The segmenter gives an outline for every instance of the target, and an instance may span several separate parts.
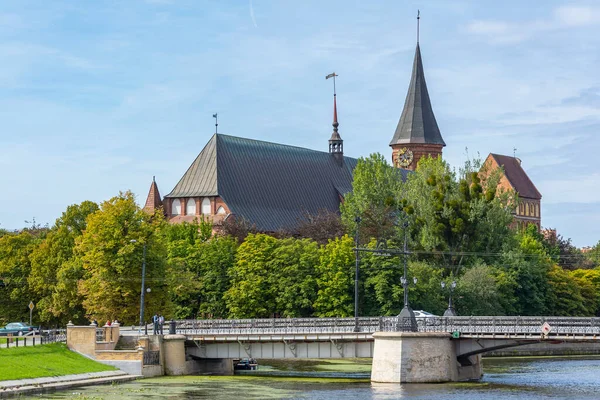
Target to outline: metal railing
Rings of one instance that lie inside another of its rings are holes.
[[[450,333],[457,332],[463,335],[536,335],[544,333],[550,336],[558,336],[573,335],[577,336],[600,335],[600,318],[564,317],[533,317],[505,316],[491,317],[484,316],[480,317],[439,317],[417,318],[417,332],[446,332]],[[381,331],[410,331],[410,318],[391,317],[393,318],[385,318]],[[547,323],[547,333],[541,328]]]
[[[160,365],[160,351],[145,351],[143,354],[143,365]]]
[[[316,334],[349,333],[373,333],[379,331],[397,332],[413,330],[410,318],[388,317],[362,317],[358,318],[302,318],[217,320],[182,320],[176,321],[176,333],[190,335],[223,335],[246,334]],[[562,317],[534,317],[504,316],[492,317],[483,316],[479,317],[421,317],[417,318],[416,332],[444,332],[451,333],[458,332],[462,335],[532,335],[542,333],[542,325],[549,324],[549,331],[545,333],[550,336],[559,335],[575,335],[579,336],[600,335],[600,318]]]
[[[105,342],[106,340],[106,333],[105,329],[101,328],[96,328],[96,342]]]
[[[382,317],[361,317],[357,319],[353,318],[284,318],[262,319],[212,320],[176,320],[176,333],[185,334],[191,335],[200,334],[284,334],[288,333],[301,334],[336,333],[353,333],[357,332],[372,333],[379,330],[382,321]]]

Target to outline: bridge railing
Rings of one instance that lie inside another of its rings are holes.
[[[508,316],[479,316],[475,317],[425,317],[416,318],[416,327],[412,326],[410,318],[390,317],[330,318],[296,318],[213,320],[176,320],[176,333],[191,335],[275,334],[296,334],[371,333],[379,331],[393,331],[444,332],[458,332],[462,335],[537,335],[542,333],[542,327],[546,322],[550,328],[548,336],[581,335],[600,335],[600,318],[566,317],[530,317]]]
[[[189,335],[200,334],[305,334],[332,333],[350,333],[355,332],[372,333],[381,329],[382,317],[359,317],[358,319],[352,318],[281,318],[263,319],[209,320],[176,320],[176,332]]]
[[[546,322],[549,326],[548,336],[575,335],[600,335],[600,318],[568,317],[531,317],[509,316],[478,316],[476,317],[439,317],[417,318],[416,330],[420,332],[457,332],[470,335],[495,334],[500,335],[534,335],[542,333],[542,327]],[[410,318],[389,317],[384,319],[381,331],[411,331],[411,322]]]

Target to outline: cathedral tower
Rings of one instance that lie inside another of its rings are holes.
[[[389,144],[392,148],[392,157],[393,165],[400,168],[415,170],[420,158],[428,155],[432,157],[441,156],[445,143],[442,137],[435,118],[431,104],[426,84],[418,37],[419,16],[417,16],[417,43],[410,84],[402,113],[392,140]]]

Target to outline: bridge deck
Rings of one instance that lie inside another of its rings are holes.
[[[255,340],[287,340],[287,336],[295,340],[370,340],[372,333],[379,331],[411,331],[410,320],[397,317],[362,317],[360,318],[310,318],[282,319],[209,320],[186,320],[176,321],[176,332],[187,336],[191,339],[218,341],[236,340],[240,337],[251,337]],[[453,333],[455,337],[482,338],[545,338],[557,340],[598,340],[600,336],[600,318],[560,317],[432,317],[428,318],[417,318],[417,332],[442,332]]]

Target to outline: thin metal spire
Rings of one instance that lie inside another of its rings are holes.
[[[215,134],[219,133],[218,132],[218,113],[214,113],[213,116],[214,119],[215,117]]]
[[[418,10],[417,19],[417,45],[419,42],[419,38],[420,22],[420,10]]]
[[[337,118],[337,114],[336,93],[336,89],[335,80],[338,75],[334,72],[326,76],[326,79],[333,78],[334,96],[334,120],[333,122],[334,132],[337,133],[339,124]]]

